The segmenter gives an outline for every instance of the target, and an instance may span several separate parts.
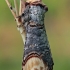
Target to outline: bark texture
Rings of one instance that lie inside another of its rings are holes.
[[[26,34],[25,45],[24,49],[23,60],[22,65],[25,66],[25,65],[28,60],[29,59],[33,57],[37,57],[42,59],[45,64],[48,65],[48,70],[53,70],[53,63],[54,65],[51,53],[50,47],[47,36],[46,31],[44,25],[44,20],[45,14],[48,10],[48,8],[44,5],[35,3],[37,4],[33,3],[35,4],[32,4],[26,3],[25,11],[24,12],[21,17],[24,25],[26,30]]]

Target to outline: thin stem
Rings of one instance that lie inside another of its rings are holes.
[[[14,0],[15,9],[16,11],[16,15],[19,16],[18,11],[18,7],[17,2],[18,1]]]
[[[9,8],[12,13],[12,14],[16,20],[17,26],[22,26],[17,28],[19,29],[19,30],[23,40],[24,45],[25,43],[25,38],[26,34],[25,36],[26,32],[24,26],[21,25],[23,25],[21,20],[21,22],[18,21],[19,17],[17,19],[17,16],[19,16],[18,11],[17,4],[16,0],[14,0],[15,7],[16,11],[16,14],[13,8],[9,2],[8,0],[5,0]]]
[[[24,0],[20,0],[20,4],[19,13],[19,15],[23,14],[21,13],[24,12],[25,7],[25,3]]]
[[[5,0],[7,4],[13,15],[16,20],[16,15],[14,10],[12,6],[11,5],[8,0]]]

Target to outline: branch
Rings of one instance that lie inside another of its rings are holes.
[[[23,14],[21,13],[24,12],[25,7],[25,3],[24,0],[20,0],[20,4],[19,13],[19,15]]]
[[[18,30],[19,30],[23,40],[24,45],[25,43],[25,39],[26,33],[25,28],[22,22],[20,17],[17,17],[21,15],[18,14],[18,10],[17,1],[15,0],[14,1],[15,8],[16,12],[15,12],[13,7],[11,5],[8,0],[5,0],[9,8],[12,13],[12,14],[14,17],[16,21]],[[21,14],[22,14],[22,13],[21,12]]]
[[[19,16],[18,11],[17,1],[15,0],[14,1],[15,9],[16,11],[16,15]]]
[[[16,17],[16,16],[15,12],[13,8],[9,2],[8,0],[5,0],[8,6],[11,11],[13,16],[14,16],[15,19]]]

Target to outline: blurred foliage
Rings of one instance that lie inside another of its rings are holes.
[[[49,10],[46,14],[45,19],[45,23],[46,31],[48,35],[49,42],[51,47],[52,54],[54,61],[55,65],[54,66],[54,70],[69,70],[70,68],[70,0],[50,0],[52,1],[48,0],[43,0],[44,3],[48,6]],[[1,0],[0,3],[0,70],[21,70],[21,66],[23,51],[23,44],[22,39],[18,31],[17,30],[16,26],[16,22],[15,22],[11,13],[5,2],[5,0]],[[13,7],[14,5],[13,6],[13,0],[9,0],[11,2],[12,2]],[[19,4],[19,0],[18,0],[18,4]]]

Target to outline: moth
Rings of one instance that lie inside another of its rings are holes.
[[[48,8],[44,3],[43,5],[42,0],[29,0],[23,1],[25,0],[20,0],[20,7],[18,12],[18,9],[17,2],[18,1],[14,0],[15,10],[14,12],[14,9],[10,4],[8,0],[5,0],[13,15],[17,23],[17,27],[20,32],[21,35],[24,43],[24,48],[23,52],[24,51],[23,55],[22,66],[22,70],[53,70],[53,66],[54,64],[52,56],[50,47],[47,36],[44,24],[44,20],[45,14],[48,10]]]

